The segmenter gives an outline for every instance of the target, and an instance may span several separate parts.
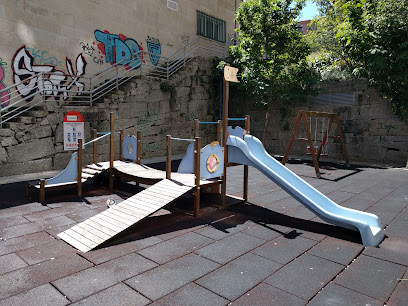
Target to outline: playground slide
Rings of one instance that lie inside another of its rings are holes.
[[[350,229],[360,231],[364,246],[378,246],[384,238],[384,234],[379,219],[376,215],[343,207],[337,204],[321,193],[302,179],[271,156],[265,150],[261,141],[255,137],[247,134],[244,139],[233,136],[229,136],[227,141],[229,162],[244,164],[255,167],[283,189],[324,220],[329,223]]]

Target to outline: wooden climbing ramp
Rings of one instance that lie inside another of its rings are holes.
[[[173,180],[164,179],[148,188],[95,216],[74,226],[57,235],[63,240],[70,244],[82,252],[86,252],[91,250],[124,231],[138,222],[151,215],[165,206],[191,190],[194,186],[189,186]]]

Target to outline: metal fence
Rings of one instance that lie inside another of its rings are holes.
[[[48,100],[53,100],[60,103],[67,103],[81,105],[90,105],[111,91],[118,89],[120,85],[137,76],[143,75],[162,80],[167,80],[180,69],[197,56],[209,57],[216,56],[224,59],[227,55],[227,45],[213,40],[198,36],[168,57],[164,57],[156,54],[141,50],[95,74],[77,76],[70,74],[65,74],[60,71],[56,72],[40,72],[27,77],[9,87],[0,90],[0,96],[3,97],[0,106],[0,125],[21,115],[25,112],[39,105],[43,104]]]

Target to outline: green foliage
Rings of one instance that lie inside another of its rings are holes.
[[[164,81],[163,80],[160,84],[160,90],[163,92],[167,92],[172,90],[174,86],[170,82]]]
[[[314,42],[314,49],[324,54],[321,58],[315,61],[313,65],[322,72],[326,73],[335,67],[339,70],[344,71],[348,76],[367,78],[370,84],[378,87],[384,95],[391,101],[394,112],[407,122],[408,110],[408,0],[340,0],[333,3],[325,0],[318,0],[323,16],[315,20],[317,31],[309,33],[309,40]]]
[[[287,102],[291,100],[305,98],[305,93],[312,92],[312,86],[317,80],[317,74],[308,66],[307,57],[310,52],[310,48],[303,36],[297,30],[297,19],[305,1],[273,0],[249,0],[242,3],[237,11],[236,18],[239,24],[239,45],[230,47],[230,53],[232,60],[232,65],[240,69],[238,77],[240,81],[239,87],[245,90],[248,95],[255,98],[257,102],[266,105],[272,102]]]

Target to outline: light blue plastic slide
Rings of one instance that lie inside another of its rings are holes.
[[[228,149],[228,162],[243,164],[255,167],[270,179],[322,219],[329,223],[353,230],[359,230],[364,246],[378,246],[384,238],[384,234],[379,219],[376,215],[343,207],[337,204],[324,195],[283,165],[267,153],[261,141],[255,137],[250,135],[245,135],[244,139],[234,136],[229,136],[227,141]]]

